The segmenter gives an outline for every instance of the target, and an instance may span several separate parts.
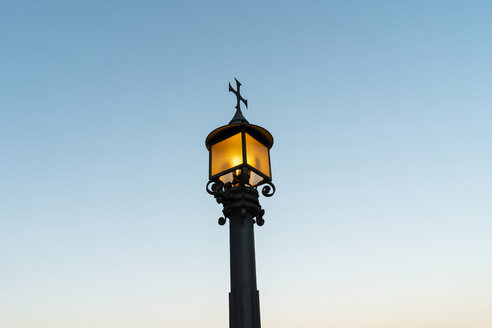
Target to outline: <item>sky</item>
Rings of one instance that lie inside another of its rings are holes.
[[[70,1],[3,1],[0,15],[0,327],[11,328],[207,328],[228,327],[229,258],[228,227],[216,224],[222,209],[205,190],[208,174],[208,155],[204,141],[210,131],[229,122],[235,111],[235,97],[228,90],[228,82],[238,78],[249,107],[243,113],[250,122],[267,128],[276,139],[271,152],[272,177],[278,191],[272,198],[261,198],[266,224],[255,228],[258,285],[263,327],[360,328],[492,328],[492,62],[492,2],[488,1]]]

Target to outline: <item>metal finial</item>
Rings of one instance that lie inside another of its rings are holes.
[[[238,110],[240,110],[240,101],[241,101],[245,104],[246,108],[248,107],[247,102],[247,100],[242,97],[240,93],[240,90],[241,84],[235,77],[237,91],[236,89],[235,91],[229,82],[229,92],[233,92],[236,95],[237,99],[237,104],[235,108]]]
[[[247,100],[242,97],[240,93],[240,88],[241,84],[235,77],[236,85],[236,90],[232,87],[230,83],[229,84],[229,92],[233,92],[236,96],[237,99],[236,112],[233,118],[229,124],[238,124],[245,123],[247,124],[248,122],[243,115],[241,111],[240,104],[241,100],[247,108],[248,107]]]

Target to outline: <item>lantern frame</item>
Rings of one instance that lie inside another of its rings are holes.
[[[209,151],[209,180],[218,180],[223,176],[237,170],[246,168],[263,178],[255,186],[271,182],[272,176],[270,154],[270,150],[273,145],[273,136],[265,129],[259,126],[246,123],[242,123],[240,124],[231,124],[220,127],[211,132],[206,139],[206,146]],[[239,133],[241,134],[241,141],[242,163],[212,175],[212,146],[213,146]],[[247,162],[246,133],[268,149],[268,168],[270,176],[267,175]]]

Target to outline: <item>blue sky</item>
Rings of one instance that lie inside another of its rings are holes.
[[[230,121],[234,113],[235,98],[227,92],[227,83],[237,77],[250,107],[243,112],[250,122],[267,128],[276,140],[271,152],[273,178],[278,190],[274,197],[262,200],[266,224],[256,230],[257,269],[263,327],[407,328],[490,328],[492,296],[492,238],[492,129],[492,3],[485,1],[231,1],[3,1],[0,16],[0,326],[12,328],[111,327],[226,327],[228,323],[227,294],[229,290],[228,229],[217,224],[221,209],[205,191],[208,160],[204,139],[211,130]]]

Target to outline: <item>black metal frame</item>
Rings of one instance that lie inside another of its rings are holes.
[[[224,175],[246,167],[251,171],[257,174],[264,179],[256,185],[260,185],[266,183],[271,183],[272,177],[270,154],[271,145],[269,145],[264,142],[259,138],[253,134],[246,130],[246,127],[250,124],[241,124],[241,129],[232,129],[227,133],[222,133],[219,138],[213,139],[213,141],[206,145],[209,149],[209,180],[217,179]],[[242,161],[242,163],[226,170],[220,172],[212,176],[212,147],[216,144],[229,138],[239,133],[241,133]],[[267,149],[268,153],[268,162],[270,177],[247,163],[246,133],[257,141],[264,145]]]

